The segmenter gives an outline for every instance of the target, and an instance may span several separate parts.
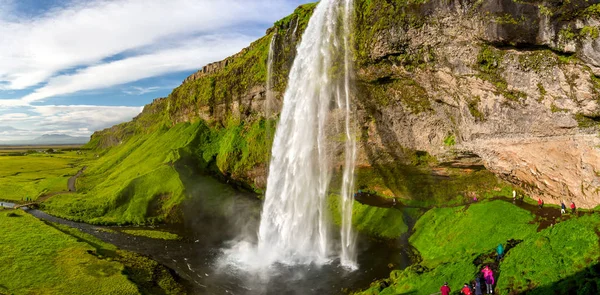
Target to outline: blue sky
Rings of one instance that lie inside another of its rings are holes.
[[[0,112],[0,141],[29,139],[48,133],[65,133],[75,136],[89,136],[92,132],[129,120],[140,112],[143,106],[155,98],[167,96],[186,77],[208,63],[222,59],[237,52],[262,35],[277,20],[291,13],[298,5],[314,1],[298,0],[139,0],[0,0]]]

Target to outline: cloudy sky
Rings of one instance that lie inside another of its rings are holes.
[[[237,52],[262,35],[277,20],[291,13],[298,5],[315,1],[305,0],[63,0],[0,0],[0,141],[32,138],[48,133],[64,133],[75,136],[89,136],[92,132],[130,119],[139,113],[144,105],[157,97],[164,97],[186,77],[208,63],[222,59]]]

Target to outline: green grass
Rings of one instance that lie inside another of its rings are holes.
[[[104,242],[75,228],[72,228],[65,225],[57,224],[48,224],[62,232],[75,238],[80,242],[84,242],[95,248],[95,256],[103,259],[116,261],[120,263],[124,266],[123,272],[130,280],[136,284],[139,291],[143,294],[185,294],[185,290],[176,280],[168,269],[151,259],[136,253],[117,249],[114,245]],[[104,229],[105,232],[116,232]]]
[[[390,239],[394,239],[399,237],[408,231],[408,227],[404,221],[404,216],[403,211],[389,208],[380,208],[361,204],[355,200],[353,206],[352,219],[353,227],[359,231],[373,236]],[[331,195],[328,200],[330,212],[333,218],[334,224],[341,225],[341,220],[339,200],[339,196],[335,195]]]
[[[532,214],[507,202],[497,201],[475,203],[467,208],[463,206],[457,207],[431,209],[420,218],[415,225],[415,232],[410,238],[411,244],[417,248],[421,254],[422,258],[430,264],[438,261],[442,262],[449,261],[459,253],[464,256],[481,253],[493,249],[500,243],[504,243],[510,239],[522,239],[536,232],[537,224],[528,224],[535,218]]]
[[[9,292],[15,294],[138,294],[138,288],[123,274],[124,266],[117,262],[99,258],[89,253],[95,249],[88,244],[79,242],[74,238],[64,234],[58,230],[47,225],[33,217],[20,211],[7,210],[0,213],[0,266],[0,292]]]
[[[0,156],[0,191],[2,191],[1,199],[19,201],[23,198],[29,197],[34,200],[48,192],[66,191],[68,178],[76,174],[86,157],[85,155],[78,155],[75,151],[71,151],[60,154],[47,154],[39,153],[29,154],[25,156]]]
[[[501,263],[496,292],[500,294],[516,294],[524,292],[529,294],[595,294],[600,284],[597,265],[600,259],[599,235],[600,231],[600,215],[595,214],[572,218],[538,232],[537,224],[533,224],[534,215],[510,203],[502,201],[489,201],[475,204],[468,207],[438,208],[430,210],[420,217],[415,225],[414,232],[409,241],[421,255],[422,261],[403,270],[393,270],[389,279],[384,280],[390,287],[381,288],[381,281],[374,282],[369,289],[357,293],[360,294],[432,294],[438,291],[443,281],[448,281],[453,290],[458,290],[463,283],[467,283],[474,279],[479,270],[476,260],[478,256],[493,253],[498,243],[504,243],[510,239],[523,241],[509,251]]]
[[[532,288],[551,285],[584,270],[592,263],[597,263],[600,256],[599,238],[597,234],[600,224],[600,215],[594,215],[571,219],[548,228],[532,236],[517,246],[508,253],[500,268],[501,276],[498,282],[498,288],[502,294],[509,294],[508,290],[523,292]],[[568,289],[558,293],[563,294],[573,294]],[[546,294],[546,293],[534,290],[531,294]]]
[[[379,294],[384,295],[409,294],[420,295],[439,294],[439,288],[444,282],[448,282],[451,289],[455,292],[461,288],[464,283],[470,282],[477,271],[476,266],[470,261],[466,259],[442,264],[430,270],[419,265],[415,265],[403,270],[395,270],[391,272],[390,279],[386,280],[390,283],[390,287],[381,290],[380,286],[380,282],[373,283],[369,289],[356,293],[364,295],[375,295]]]
[[[78,180],[78,193],[74,195],[60,195],[54,197],[44,204],[44,208],[50,213],[61,217],[93,223],[104,224],[148,223],[159,222],[165,218],[173,208],[184,199],[184,188],[172,163],[179,159],[179,150],[189,144],[195,136],[198,128],[198,123],[194,124],[183,123],[166,130],[164,128],[150,134],[139,134],[122,143],[103,152],[98,159],[88,163],[89,167]]]
[[[126,229],[128,230],[123,230],[120,232],[126,233],[131,235],[140,236],[146,237],[154,239],[171,240],[178,240],[182,238],[176,234],[158,230],[142,230]]]

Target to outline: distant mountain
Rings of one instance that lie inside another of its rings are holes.
[[[90,138],[88,137],[77,137],[71,136],[64,134],[46,134],[31,140],[22,140],[4,141],[0,141],[0,145],[56,145],[79,144],[84,144],[88,142]]]
[[[38,144],[84,144],[88,142],[90,138],[88,137],[77,137],[71,136],[64,134],[46,134],[32,140]]]
[[[0,132],[5,131],[16,131],[21,130],[10,126],[0,126]]]

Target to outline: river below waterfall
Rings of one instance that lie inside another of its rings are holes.
[[[192,183],[187,182],[188,199],[182,204],[183,220],[180,224],[163,225],[153,228],[169,231],[181,235],[181,240],[167,241],[134,236],[118,232],[126,227],[111,227],[114,231],[103,231],[97,226],[69,221],[51,216],[39,210],[29,210],[29,213],[41,219],[74,227],[123,249],[146,255],[172,269],[183,279],[186,286],[195,294],[339,294],[368,287],[373,280],[388,277],[391,270],[388,265],[392,264],[394,268],[404,268],[410,264],[406,243],[401,240],[387,241],[378,240],[363,236],[358,237],[358,256],[359,270],[348,271],[341,267],[338,260],[322,266],[310,265],[287,266],[275,264],[266,272],[248,272],[231,266],[222,266],[223,251],[240,238],[255,240],[262,202],[257,199],[255,195],[239,191],[208,176],[195,176]]]

